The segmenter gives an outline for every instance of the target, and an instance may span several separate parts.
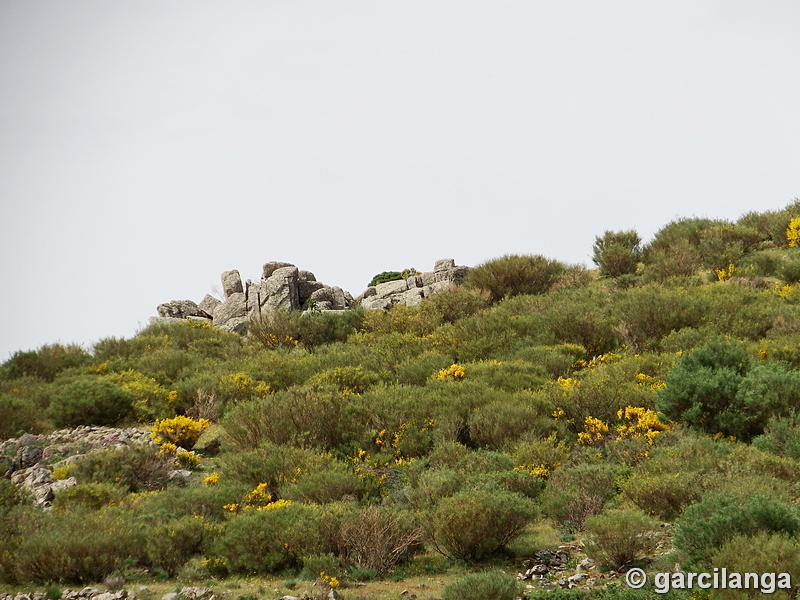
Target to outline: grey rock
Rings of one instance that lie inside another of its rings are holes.
[[[299,270],[299,282],[316,282],[316,277],[312,272],[305,270]]]
[[[207,293],[198,306],[200,309],[210,315],[212,315],[214,310],[221,302],[221,301],[214,297],[208,294]]]
[[[361,301],[361,307],[370,310],[388,310],[393,304],[391,300],[387,298],[376,298],[368,298]]]
[[[19,470],[28,468],[38,463],[41,459],[43,454],[43,450],[41,447],[32,445],[25,445],[18,448],[13,463],[14,470]]]
[[[348,298],[346,297],[345,293],[341,288],[337,286],[330,287],[332,294],[332,310],[344,310],[349,308]],[[352,301],[352,296],[349,300]]]
[[[10,477],[14,470],[13,465],[13,458],[6,456],[0,456],[0,477]]]
[[[451,269],[455,268],[455,260],[450,258],[445,259],[440,259],[435,261],[434,268],[434,272],[438,272],[447,271]]]
[[[420,275],[424,287],[432,284],[436,281],[436,274],[433,272],[425,272]]]
[[[158,316],[166,318],[174,318],[183,319],[192,316],[199,316],[209,318],[211,315],[200,309],[197,304],[190,300],[174,300],[170,302],[161,304],[157,308]]]
[[[422,288],[414,288],[409,290],[403,294],[401,302],[407,306],[411,307],[416,306],[422,302],[423,296]]]
[[[362,300],[376,295],[377,291],[375,286],[369,286],[358,298]]]
[[[298,283],[298,300],[301,306],[301,307],[307,304],[312,294],[318,290],[327,287],[323,283],[316,281],[304,281],[300,280]]]
[[[225,301],[216,306],[213,313],[213,322],[215,326],[222,326],[233,318],[246,316],[247,312],[247,308],[244,293],[234,293],[227,297]]]
[[[567,578],[567,581],[570,586],[578,585],[590,577],[585,573],[578,573]]]
[[[288,266],[275,269],[267,279],[262,281],[261,290],[263,297],[261,301],[262,310],[296,310],[300,308],[298,286],[299,272],[296,266]]]
[[[239,271],[234,269],[235,270],[226,271],[221,274],[221,281],[224,294],[226,298],[235,293],[244,293],[244,290],[241,277]]]
[[[406,291],[408,288],[407,284],[405,280],[397,280],[379,284],[376,286],[376,298],[383,298]]]
[[[178,596],[178,594],[174,592],[169,593],[165,594],[162,596],[162,600],[176,600]]]
[[[225,331],[231,333],[235,333],[241,335],[246,335],[248,332],[248,324],[250,320],[247,316],[235,317],[230,319],[218,327],[221,331]]]
[[[191,600],[201,600],[209,597],[213,595],[213,589],[206,587],[192,587],[186,586],[181,589],[181,594],[187,598]]]
[[[415,288],[419,288],[423,287],[422,277],[419,275],[415,275],[410,277],[406,280],[407,286],[410,289]]]
[[[63,490],[73,486],[77,485],[77,481],[75,477],[71,477],[62,480],[54,481],[51,486],[52,493],[57,493]]]
[[[262,270],[262,282],[272,276],[277,269],[288,267],[296,267],[292,263],[275,261],[267,263],[263,265]],[[299,277],[299,271],[298,274]]]
[[[105,592],[99,594],[95,596],[93,596],[93,600],[118,600],[115,593],[111,592]]]
[[[80,596],[85,597],[90,597],[100,593],[100,590],[96,588],[92,587],[84,587],[79,593]]]

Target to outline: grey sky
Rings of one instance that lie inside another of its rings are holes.
[[[286,260],[358,295],[375,272],[413,267],[427,271],[442,256],[470,265],[507,253],[535,253],[587,265],[595,234],[634,227],[646,239],[675,216],[737,217],[747,211],[780,208],[800,194],[800,3],[795,1],[413,2],[0,1],[0,362],[14,351],[57,341],[87,343],[106,336],[131,336],[165,300],[189,298],[198,301],[219,284],[219,272],[233,268],[256,280],[265,261]]]

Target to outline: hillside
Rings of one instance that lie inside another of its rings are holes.
[[[735,223],[702,218],[680,219],[666,225],[644,246],[636,232],[604,232],[594,241],[596,271],[539,256],[507,256],[487,261],[418,302],[393,304],[389,310],[265,311],[232,329],[218,329],[206,319],[159,320],[129,339],[105,338],[89,349],[55,344],[17,354],[0,366],[0,495],[0,591],[43,589],[58,598],[66,585],[101,584],[130,591],[144,584],[158,592],[139,592],[144,599],[187,585],[201,585],[240,600],[294,596],[361,598],[463,599],[564,598],[644,599],[653,597],[652,583],[641,590],[628,589],[622,574],[634,565],[651,575],[672,570],[787,573],[800,584],[800,249],[800,199],[781,211],[745,214]],[[659,598],[750,598],[759,590],[700,590],[696,587],[659,594]],[[776,590],[772,598],[797,597],[794,591]]]

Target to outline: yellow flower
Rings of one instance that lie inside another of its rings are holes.
[[[605,438],[609,431],[609,425],[598,419],[587,415],[584,425],[584,430],[578,434],[578,442],[585,445],[590,445],[598,442]]]
[[[204,479],[204,485],[208,486],[212,486],[217,484],[219,480],[219,473],[215,472],[205,478]]]
[[[445,380],[451,378],[456,381],[464,380],[465,376],[465,370],[463,366],[457,364],[453,364],[446,369],[443,369],[438,372],[437,377],[438,380]]]

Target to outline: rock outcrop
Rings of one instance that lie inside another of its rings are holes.
[[[467,266],[456,266],[453,259],[436,260],[433,271],[420,273],[403,280],[391,281],[367,288],[357,299],[360,305],[367,309],[387,309],[396,304],[403,304],[407,306],[414,306],[418,304],[424,299],[452,285],[461,285],[469,270]]]
[[[77,484],[74,477],[53,481],[53,469],[64,466],[94,450],[110,447],[121,447],[133,444],[148,444],[153,443],[147,431],[134,428],[125,429],[97,426],[81,426],[73,429],[58,430],[50,434],[42,435],[25,434],[18,438],[10,439],[0,443],[0,455],[6,460],[0,461],[1,475],[7,478],[30,497],[35,506],[49,509],[56,494],[60,491]]]
[[[224,271],[220,277],[225,299],[219,300],[207,294],[199,305],[190,300],[176,300],[157,306],[158,317],[152,317],[151,322],[189,319],[205,321],[220,329],[244,335],[249,320],[271,311],[299,311],[314,312],[345,311],[357,307],[368,309],[387,309],[396,304],[414,306],[433,294],[451,285],[461,285],[470,267],[456,266],[454,259],[442,259],[435,262],[433,271],[416,274],[404,280],[392,281],[369,287],[356,299],[348,292],[337,286],[330,286],[318,281],[313,273],[286,262],[274,261],[263,264],[260,281],[256,282],[248,279],[243,285],[239,270]]]

